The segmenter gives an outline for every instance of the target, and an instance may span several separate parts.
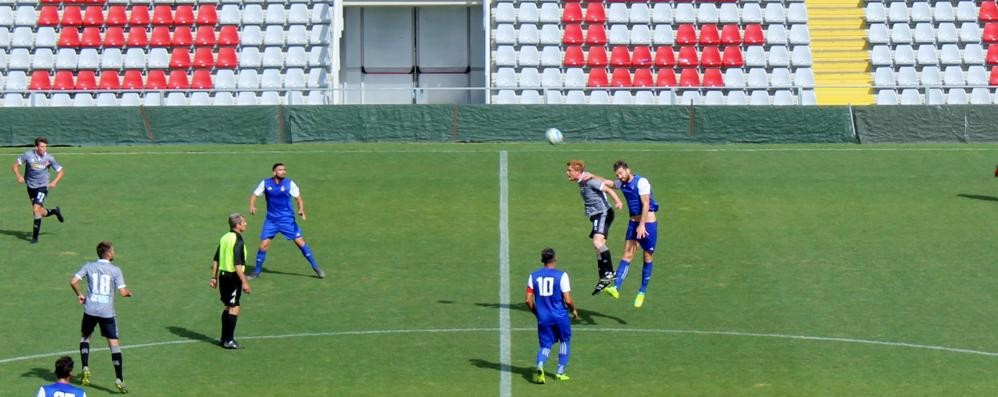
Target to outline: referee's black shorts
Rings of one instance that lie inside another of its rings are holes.
[[[235,272],[220,272],[218,282],[218,286],[221,302],[227,307],[235,307],[240,306],[240,301],[242,289],[242,284],[241,280]]]

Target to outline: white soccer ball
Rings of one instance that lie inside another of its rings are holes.
[[[555,128],[550,128],[545,131],[545,136],[547,140],[550,144],[559,144],[563,142],[564,138],[562,133],[559,129]]]

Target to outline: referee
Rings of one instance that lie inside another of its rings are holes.
[[[219,288],[220,298],[225,307],[221,315],[221,334],[220,345],[226,349],[240,349],[241,347],[234,339],[234,332],[240,310],[240,298],[242,292],[251,293],[251,288],[244,272],[245,267],[246,249],[241,234],[247,227],[247,223],[244,217],[236,212],[228,216],[230,231],[221,237],[212,263],[212,276],[210,280],[210,288]]]

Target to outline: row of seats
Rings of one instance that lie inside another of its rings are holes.
[[[631,49],[624,46],[613,46],[608,58],[606,48],[599,46],[592,46],[585,54],[581,46],[571,46],[566,48],[563,58],[558,47],[546,47],[539,53],[536,47],[521,47],[517,52],[510,46],[499,46],[494,57],[494,63],[498,66],[554,66],[563,65],[569,67],[596,66],[671,66],[689,67],[693,66],[714,67],[765,67],[810,66],[812,62],[810,46],[797,46],[790,50],[784,46],[774,46],[767,51],[761,46],[748,46],[744,55],[739,46],[725,46],[722,51],[719,47],[710,46],[699,49],[693,46],[679,47],[678,53],[670,46],[657,46],[652,56],[652,48],[645,46],[638,46]]]
[[[523,45],[552,44],[578,45],[631,44],[640,45],[661,44],[705,44],[709,45],[724,44],[808,44],[810,40],[810,32],[806,24],[790,24],[789,31],[785,25],[769,25],[764,33],[761,25],[748,25],[744,27],[744,36],[741,35],[741,30],[738,25],[723,25],[719,31],[717,25],[705,25],[700,28],[699,35],[693,25],[680,25],[675,31],[672,25],[656,25],[652,27],[641,25],[628,27],[624,25],[611,25],[608,31],[604,25],[591,25],[585,28],[578,24],[565,25],[563,30],[556,25],[542,25],[539,30],[536,25],[520,25],[518,28],[511,24],[501,24],[496,27],[492,40],[497,44],[519,44]]]
[[[283,89],[326,88],[328,84],[328,73],[325,68],[300,69],[302,68],[286,69],[283,74],[277,69],[263,69],[261,73],[254,69],[239,70],[238,74],[231,70],[219,70],[213,73],[207,69],[195,70],[191,75],[184,71],[174,70],[168,74],[162,70],[150,70],[144,73],[139,70],[126,70],[122,75],[115,70],[101,71],[99,75],[93,71],[78,71],[60,70],[53,75],[48,71],[33,71],[29,79],[23,71],[10,71],[2,80],[5,91],[20,92],[26,90],[73,90],[164,89],[211,89],[228,90]]]
[[[280,26],[268,26],[264,31],[258,26],[245,26],[240,33],[236,25],[225,25],[217,33],[211,26],[201,26],[195,31],[185,26],[175,28],[171,31],[169,27],[160,26],[149,29],[142,27],[131,27],[126,34],[123,27],[110,27],[101,33],[101,28],[93,27],[82,28],[82,32],[76,28],[62,28],[58,33],[54,27],[41,27],[33,35],[29,27],[16,27],[12,35],[7,29],[0,28],[0,48],[53,48],[57,47],[88,48],[154,47],[229,46],[241,45],[248,46],[305,46],[328,44],[328,29],[318,26],[292,25],[286,30]]]
[[[152,3],[178,4],[196,4],[201,0],[0,0],[0,4],[82,4],[80,5],[95,4],[124,5],[148,5]],[[275,3],[280,4],[289,3],[318,3],[326,0],[218,0],[219,3]]]
[[[965,68],[958,66],[946,66],[943,70],[936,66],[927,66],[917,71],[915,67],[901,67],[896,71],[889,67],[877,67],[874,71],[874,87],[892,87],[896,86],[909,87],[922,86],[929,87],[952,86],[958,87],[963,86],[990,86],[998,85],[998,67],[992,67],[990,74],[984,65],[973,65]]]
[[[258,94],[253,92],[242,92],[236,93],[224,91],[215,93],[203,92],[170,92],[166,93],[156,92],[126,92],[119,95],[109,92],[102,92],[95,95],[88,93],[55,93],[48,96],[41,93],[33,93],[27,98],[19,94],[5,93],[1,102],[3,107],[42,106],[64,107],[121,106],[184,106],[259,105],[298,104],[319,105],[328,103],[326,95],[323,91],[290,91],[283,95],[275,91],[265,91]]]
[[[957,65],[961,64],[974,65],[983,65],[987,59],[983,47],[979,44],[969,44],[961,51],[956,44],[945,44],[938,48],[930,44],[923,44],[916,47],[909,45],[901,45],[893,49],[885,45],[874,45],[871,50],[870,61],[873,66],[900,65]],[[998,58],[998,52],[992,53],[989,46],[989,53]]]
[[[99,55],[96,49],[83,49],[78,52],[70,48],[59,49],[57,53],[47,48],[38,49],[31,55],[26,48],[15,48],[8,54],[0,49],[0,68],[15,70],[38,69],[110,69],[133,68],[163,69],[170,68],[256,68],[263,67],[272,68],[318,66],[328,64],[328,50],[324,47],[314,47],[307,53],[305,47],[289,47],[286,52],[276,47],[268,47],[262,53],[256,47],[244,47],[236,54],[236,47],[221,47],[216,54],[208,47],[197,48],[193,55],[185,48],[176,48],[171,54],[164,48],[153,48],[146,52],[138,48],[131,48],[122,54],[120,49],[106,49]]]
[[[992,14],[985,11],[986,7],[981,7],[980,12],[974,1],[969,0],[958,1],[955,8],[949,1],[930,2],[922,0],[913,1],[910,9],[904,1],[893,1],[886,5],[880,2],[871,1],[866,4],[865,11],[865,17],[868,23],[881,22],[946,22],[965,21],[970,22],[979,20],[992,20]],[[981,5],[989,3],[994,4],[994,1],[984,0]]]
[[[881,89],[876,92],[876,105],[941,105],[945,104],[954,105],[977,104],[977,105],[998,104],[998,95],[994,95],[989,88],[971,88],[969,95],[966,89],[960,88],[952,88],[944,90],[939,88],[918,89],[914,88],[906,88],[899,91],[891,89]]]
[[[103,6],[88,6],[84,13],[79,6],[65,6],[60,15],[58,6],[43,6],[37,12],[34,6],[19,6],[15,9],[9,6],[0,6],[0,26],[112,26],[185,25],[284,25],[329,23],[329,3],[317,3],[311,6],[303,3],[294,3],[287,6],[280,4],[268,4],[265,10],[260,4],[244,4],[241,9],[239,4],[224,4],[217,8],[214,4],[201,4],[196,14],[192,5],[178,6],[174,14],[169,5],[156,5],[150,15],[150,7],[139,5],[128,8],[122,5],[109,5],[105,16]]]
[[[546,68],[541,71],[534,68],[523,69],[517,74],[510,68],[499,68],[494,79],[494,86],[501,88],[534,88],[539,87],[552,88],[617,87],[723,87],[735,89],[802,86],[809,87],[814,85],[814,76],[811,68],[799,68],[792,71],[788,68],[778,68],[769,73],[764,69],[754,68],[748,70],[747,74],[741,69],[731,68],[723,72],[718,68],[705,68],[702,77],[697,68],[682,68],[678,80],[673,68],[658,68],[656,72],[649,68],[635,68],[633,76],[628,68],[614,68],[610,77],[604,68],[592,68],[587,76],[582,68],[567,69],[564,73],[556,68]]]
[[[612,94],[606,91],[597,90],[587,93],[576,90],[564,92],[549,90],[542,94],[533,90],[523,90],[518,94],[511,90],[500,90],[491,103],[501,104],[583,104],[604,105],[608,104],[621,105],[778,105],[816,105],[816,99],[813,90],[802,90],[799,97],[789,90],[775,90],[772,94],[766,90],[755,90],[748,92],[737,90],[731,91],[707,90],[702,93],[698,90],[684,90],[678,93],[671,91],[661,91],[657,95],[651,91],[638,91],[633,93],[626,91],[616,91]]]
[[[924,43],[980,43],[982,39],[982,31],[977,22],[963,22],[958,29],[954,23],[943,23],[936,26],[930,23],[923,22],[915,24],[914,28],[905,23],[895,23],[889,27],[884,23],[873,23],[868,26],[867,38],[870,44],[901,44]],[[988,34],[988,40],[998,40],[998,24],[994,34]]]
[[[586,6],[584,15],[581,3],[564,3],[562,8],[556,3],[542,3],[539,8],[535,2],[521,2],[516,6],[512,3],[499,2],[493,10],[493,21],[500,23],[583,23],[645,24],[700,23],[807,23],[807,11],[804,3],[791,3],[785,8],[782,3],[776,2],[767,3],[764,8],[757,3],[745,3],[740,5],[733,2],[718,4],[713,2],[689,3],[653,3],[650,8],[648,3],[611,3],[606,8],[602,2],[589,2]]]

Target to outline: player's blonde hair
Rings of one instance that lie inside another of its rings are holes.
[[[578,172],[584,171],[585,167],[584,162],[581,160],[569,160],[567,163],[568,168]]]

